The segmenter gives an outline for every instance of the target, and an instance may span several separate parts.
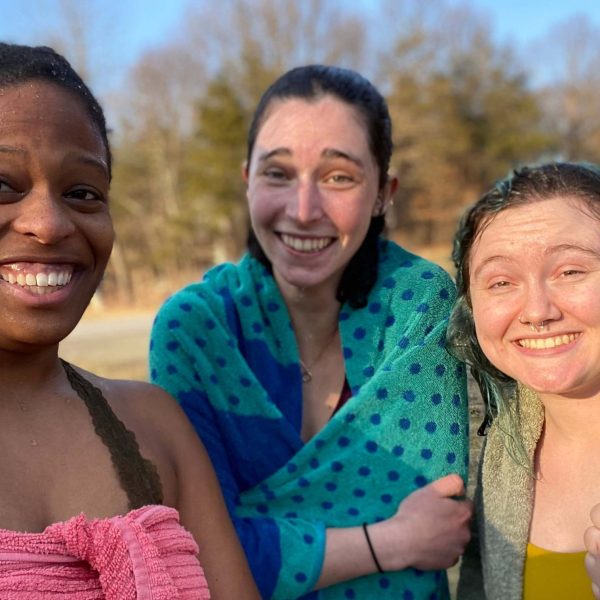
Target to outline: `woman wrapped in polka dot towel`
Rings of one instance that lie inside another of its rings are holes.
[[[191,285],[171,297],[159,311],[151,336],[151,378],[179,400],[208,449],[262,598],[376,599],[441,599],[449,597],[445,569],[456,562],[468,540],[471,505],[462,499],[467,468],[468,427],[464,368],[444,348],[446,321],[454,300],[454,285],[442,269],[381,238],[385,212],[398,183],[387,174],[392,147],[389,113],[381,94],[358,73],[333,67],[311,66],[294,69],[277,80],[262,97],[250,129],[248,162],[244,169],[252,226],[248,254],[237,264],[224,264],[209,271],[202,282]]]

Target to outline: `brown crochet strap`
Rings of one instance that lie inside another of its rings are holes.
[[[85,403],[90,415],[96,432],[110,452],[112,462],[120,481],[122,487],[128,498],[130,510],[149,504],[162,504],[163,500],[162,488],[159,475],[155,465],[141,455],[137,441],[133,432],[129,431],[114,413],[101,391],[82,376],[67,362],[61,359],[61,361],[72,388]]]

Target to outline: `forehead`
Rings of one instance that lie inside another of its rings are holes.
[[[105,155],[105,150],[101,135],[81,99],[72,92],[58,85],[41,80],[31,80],[20,84],[0,88],[0,137],[14,136],[40,143],[58,138],[88,146],[101,146]]]
[[[478,264],[494,256],[516,258],[525,261],[533,255],[544,253],[553,247],[583,244],[587,246],[600,246],[600,220],[591,213],[587,205],[581,198],[559,196],[547,199],[533,201],[519,205],[514,205],[502,211],[483,223],[471,250],[469,263],[471,268],[476,268]]]
[[[368,144],[368,132],[366,122],[362,114],[357,108],[330,94],[326,94],[315,98],[305,99],[296,97],[280,99],[274,99],[267,108],[257,135],[257,143],[266,142],[277,142],[283,145],[302,142],[304,140],[327,139],[329,144],[331,139],[337,137],[342,141],[353,139],[354,143]]]

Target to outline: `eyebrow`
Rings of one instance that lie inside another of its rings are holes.
[[[349,153],[333,148],[325,148],[320,155],[325,158],[340,158],[349,161],[353,163],[362,169],[364,169],[364,162],[357,157]],[[283,147],[279,147],[259,155],[258,161],[263,162],[275,156],[292,156],[292,152],[289,148]]]
[[[25,149],[17,147],[5,145],[0,145],[0,153],[25,155],[28,153]]]
[[[108,177],[108,166],[106,161],[99,159],[93,155],[87,153],[75,152],[69,152],[64,158],[63,162],[67,162],[70,161],[91,166],[102,171]],[[26,149],[18,147],[6,145],[0,145],[0,154],[27,156],[28,152]]]
[[[91,154],[86,153],[74,152],[69,152],[64,158],[64,162],[70,161],[91,166],[96,168],[100,170],[108,177],[108,166],[106,161],[102,160]]]

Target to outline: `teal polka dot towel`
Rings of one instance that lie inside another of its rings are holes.
[[[227,503],[263,598],[382,599],[441,599],[449,597],[445,573],[414,570],[371,575],[312,592],[323,563],[326,528],[355,526],[388,518],[395,513],[401,500],[418,488],[453,471],[466,478],[468,438],[465,369],[450,356],[444,346],[445,328],[454,297],[453,283],[443,270],[389,242],[381,241],[377,281],[364,308],[341,307],[339,321],[347,379],[353,395],[318,434],[305,444],[300,437],[302,418],[302,385],[297,346],[287,309],[271,274],[253,258],[246,256],[238,265],[226,264],[209,271],[202,282],[189,286],[169,299],[158,313],[151,339],[151,378],[179,400],[211,454]]]

